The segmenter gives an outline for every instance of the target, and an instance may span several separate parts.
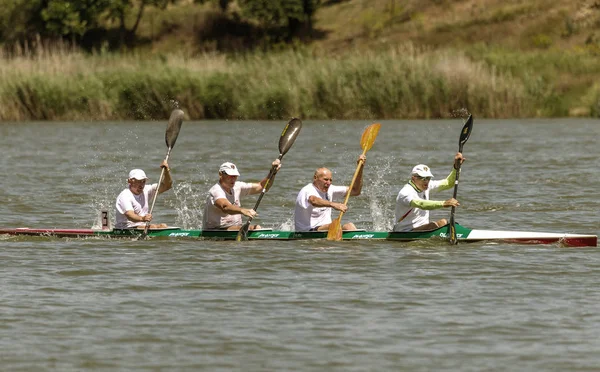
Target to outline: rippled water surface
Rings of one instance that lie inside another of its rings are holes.
[[[193,240],[147,240],[65,239],[0,236],[0,363],[6,371],[142,370],[147,371],[258,371],[291,370],[314,371],[594,371],[600,367],[600,255],[597,248],[565,248],[557,245],[465,244],[450,246],[442,241],[404,243],[364,241],[221,242]],[[465,161],[458,193],[457,221],[470,228],[598,234],[600,202],[597,196],[600,123],[592,120],[494,121],[476,119],[472,135],[464,149]],[[1,123],[0,227],[89,228],[96,224],[98,210],[107,209],[114,214],[114,199],[125,186],[129,169],[141,167],[156,182],[165,155],[165,122]],[[285,122],[185,122],[170,159],[175,188],[159,197],[155,207],[155,221],[188,228],[200,228],[205,193],[217,179],[218,166],[225,161],[236,162],[245,182],[263,179],[278,154],[278,141]],[[367,154],[363,195],[351,199],[344,220],[370,230],[391,229],[395,196],[416,163],[427,163],[439,179],[449,173],[463,123],[459,120],[436,121],[384,121],[375,145]],[[274,185],[261,201],[257,222],[266,227],[287,230],[293,227],[293,207],[297,191],[311,180],[315,167],[326,166],[334,171],[334,184],[349,184],[360,152],[360,136],[370,121],[306,122],[294,146],[286,155]],[[448,217],[449,210],[432,211],[433,217]],[[245,199],[245,206],[254,206],[255,196]],[[451,190],[438,198],[450,198]]]

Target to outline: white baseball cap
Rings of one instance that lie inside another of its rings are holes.
[[[411,175],[417,175],[421,177],[433,177],[433,175],[430,170],[429,166],[422,164],[420,164],[415,166],[412,170]]]
[[[221,165],[219,171],[221,173],[226,173],[227,175],[234,176],[240,176],[240,174],[236,165],[230,162],[226,162],[222,164]]]
[[[134,169],[129,172],[129,179],[144,180],[148,179],[148,178],[143,170],[139,169]]]

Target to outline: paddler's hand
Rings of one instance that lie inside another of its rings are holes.
[[[275,172],[278,172],[281,167],[281,163],[280,159],[276,159],[276,160],[272,162],[272,167],[276,167]]]
[[[457,152],[455,156],[454,161],[455,169],[456,167],[456,165],[461,164],[467,159],[463,157],[462,153],[458,152]]]
[[[363,166],[366,162],[366,155],[361,154],[358,159],[357,162],[358,165],[362,159]]]
[[[166,160],[163,160],[160,166],[160,168],[164,168],[165,170],[170,171],[170,168]]]
[[[241,208],[241,214],[242,214],[247,217],[252,218],[256,217],[258,214],[255,210],[251,209]]]
[[[141,222],[150,222],[152,220],[152,216],[151,214],[147,214],[143,216],[140,216],[142,220]]]
[[[443,207],[456,207],[460,205],[460,203],[455,198],[451,198],[445,201],[444,202]]]
[[[348,209],[348,206],[342,203],[338,203],[334,202],[335,203],[331,203],[331,207],[337,210],[345,213]]]

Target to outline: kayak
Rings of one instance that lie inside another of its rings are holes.
[[[482,241],[527,244],[556,244],[573,247],[584,247],[597,246],[597,235],[561,233],[489,230],[470,229],[455,223],[458,242],[478,242]],[[0,234],[19,236],[39,236],[77,238],[94,237],[117,238],[135,238],[141,234],[143,230],[129,229],[111,229],[45,229],[23,228],[0,228]],[[371,231],[360,230],[354,231],[344,231],[342,235],[343,240],[371,240],[412,241],[432,239],[445,240],[449,239],[448,226],[429,231],[405,232]],[[171,227],[160,229],[148,229],[148,238],[188,238],[222,240],[236,240],[237,231],[217,230],[198,230],[184,229],[177,227]],[[326,239],[328,231],[318,232],[301,232],[266,229],[248,231],[248,240],[299,240]]]

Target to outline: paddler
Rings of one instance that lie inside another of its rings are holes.
[[[298,194],[295,205],[295,231],[327,231],[332,221],[331,215],[333,209],[346,213],[349,206],[333,200],[343,199],[348,192],[353,196],[357,196],[361,194],[363,182],[363,170],[366,159],[366,155],[360,155],[356,163],[361,164],[357,178],[351,190],[346,186],[332,185],[333,179],[332,172],[327,168],[323,167],[316,170],[313,176],[313,181],[302,188]],[[356,226],[351,221],[342,226],[342,230],[357,230]]]
[[[160,194],[172,188],[172,180],[169,166],[166,160],[163,160],[160,167],[165,169],[163,181],[160,186],[158,184],[146,185],[148,178],[142,169],[134,169],[130,171],[127,179],[128,187],[121,192],[117,198],[116,203],[116,221],[115,228],[120,229],[136,228],[143,229],[148,221],[152,221],[152,216],[149,212],[149,205],[156,191]],[[167,224],[150,224],[148,228],[166,228]]]
[[[456,207],[460,205],[457,199],[451,198],[444,201],[430,200],[429,197],[430,192],[437,192],[453,188],[456,177],[456,168],[453,168],[450,174],[443,180],[436,181],[432,180],[433,175],[429,167],[423,164],[420,164],[413,167],[409,181],[398,193],[396,201],[394,231],[409,231],[432,230],[447,225],[448,221],[444,219],[430,222],[429,217],[429,211],[449,207]],[[454,158],[455,160],[454,164],[463,163],[465,159],[461,153],[457,152]]]
[[[257,212],[253,209],[242,208],[241,203],[241,197],[248,195],[261,193],[267,182],[268,176],[258,183],[249,183],[237,181],[240,174],[239,170],[235,164],[230,162],[224,162],[219,168],[219,181],[209,190],[206,201],[203,217],[203,230],[239,230],[242,226],[242,215],[253,218],[257,216]],[[276,173],[281,167],[281,161],[278,159],[272,162],[272,167],[276,168]],[[250,225],[249,230],[261,229],[260,225]],[[267,191],[273,185],[274,175],[267,186]]]

